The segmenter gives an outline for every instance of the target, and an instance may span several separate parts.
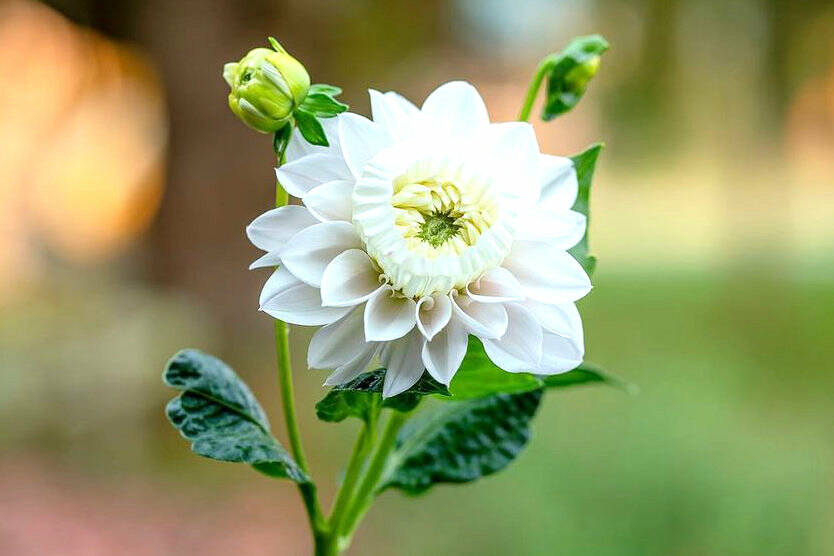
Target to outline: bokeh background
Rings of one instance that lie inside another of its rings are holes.
[[[439,82],[466,78],[480,88],[495,120],[513,119],[537,60],[577,35],[600,31],[613,45],[583,102],[571,114],[536,128],[544,151],[572,155],[597,139],[606,141],[592,196],[591,246],[599,258],[595,289],[582,304],[590,359],[642,387],[637,397],[599,386],[550,394],[535,423],[533,444],[508,470],[471,486],[438,486],[417,502],[394,492],[382,496],[355,540],[351,554],[834,555],[834,4],[829,0],[563,0],[170,1],[166,0],[0,0],[0,404],[0,553],[11,555],[210,554],[305,554],[311,547],[296,490],[239,466],[196,458],[162,415],[171,393],[159,380],[166,358],[183,346],[200,347],[229,361],[257,392],[281,434],[270,320],[255,309],[265,273],[245,270],[258,253],[244,238],[244,225],[269,206],[274,187],[270,140],[243,127],[228,111],[220,67],[274,35],[308,67],[314,81],[339,84],[353,110],[368,115],[367,87],[400,91],[419,103]],[[318,423],[312,412],[324,374],[296,370],[303,434],[326,499],[353,439],[353,426]],[[301,362],[310,330],[294,331],[295,360]]]

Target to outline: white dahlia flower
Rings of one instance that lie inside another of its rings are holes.
[[[397,93],[370,91],[373,121],[349,112],[323,121],[330,147],[312,146],[296,132],[287,148],[287,163],[277,170],[278,180],[291,195],[301,198],[304,206],[283,206],[255,218],[246,231],[253,244],[268,252],[251,267],[279,266],[263,287],[259,308],[274,317],[296,325],[320,326],[309,346],[308,363],[311,368],[334,369],[325,384],[343,384],[365,371],[376,360],[386,369],[383,396],[393,396],[410,388],[426,369],[437,381],[448,385],[464,359],[469,334],[479,337],[491,361],[508,372],[561,373],[576,367],[584,357],[581,319],[574,303],[592,289],[588,276],[567,250],[582,238],[587,224],[583,215],[571,210],[577,195],[577,175],[570,159],[540,153],[532,126],[523,122],[490,123],[485,105],[475,88],[464,82],[450,82],[433,91],[420,110]]]

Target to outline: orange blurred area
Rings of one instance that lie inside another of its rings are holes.
[[[0,267],[4,268],[0,285],[0,301],[25,280],[36,280],[42,270],[39,253],[45,250],[58,257],[77,262],[100,260],[119,252],[149,224],[158,207],[164,186],[164,165],[167,141],[167,120],[160,82],[151,64],[140,53],[89,30],[71,24],[59,14],[37,3],[14,1],[0,6],[0,72],[15,78],[0,91],[0,211]]]
[[[370,114],[367,88],[398,91],[418,104],[440,83],[462,78],[478,86],[495,121],[514,120],[537,62],[578,35],[600,32],[612,44],[585,96],[573,111],[551,122],[534,122],[542,152],[573,155],[597,140],[605,143],[592,188],[590,246],[599,261],[592,292],[581,304],[589,360],[639,385],[642,394],[632,397],[602,386],[549,395],[533,426],[534,441],[508,469],[475,485],[439,486],[417,499],[384,492],[347,554],[610,555],[834,555],[834,371],[834,7],[829,0],[700,0],[594,0],[252,0],[120,0],[0,0],[0,267],[0,556],[122,554],[308,554],[311,545],[299,496],[291,486],[238,466],[197,458],[163,416],[173,392],[159,381],[165,361],[181,347],[196,347],[226,360],[256,392],[280,441],[286,443],[278,396],[271,320],[256,309],[266,272],[246,270],[259,253],[245,238],[244,226],[274,203],[274,156],[270,139],[243,126],[229,111],[221,67],[274,36],[306,66],[314,82],[337,84],[354,112]],[[300,426],[324,507],[329,506],[357,425],[323,423],[314,416],[325,375],[305,368],[310,328],[292,327],[292,346]]]

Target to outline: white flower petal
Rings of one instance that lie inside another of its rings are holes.
[[[329,324],[341,318],[350,311],[351,307],[335,308],[322,306],[319,290],[303,283],[292,275],[285,267],[279,267],[266,283],[261,294],[260,309],[273,317],[292,324],[311,326],[317,326]]]
[[[584,351],[584,338],[581,317],[574,303],[550,304],[541,303],[531,299],[527,299],[522,304],[531,312],[538,322],[547,332],[561,336],[572,341],[580,351]]]
[[[538,176],[540,188],[539,206],[558,211],[571,209],[576,201],[578,190],[578,184],[576,172],[571,158],[542,154],[538,158]]]
[[[345,162],[354,176],[359,177],[364,167],[368,161],[381,151],[392,144],[391,136],[384,127],[371,121],[364,117],[353,113],[344,113],[338,116],[340,127],[340,139]]]
[[[350,222],[352,217],[352,202],[351,197],[355,181],[349,180],[334,180],[315,187],[303,196],[302,200],[304,204],[315,217],[322,221],[345,221]]]
[[[324,306],[354,306],[364,302],[375,292],[382,287],[379,281],[379,271],[375,269],[370,257],[361,249],[350,249],[335,257],[326,268],[321,279],[321,295]]]
[[[347,363],[337,368],[326,380],[324,384],[326,386],[340,385],[350,381],[357,377],[367,370],[374,358],[377,352],[378,344],[368,343],[364,349],[357,356]]]
[[[293,162],[298,159],[311,154],[320,153],[330,154],[341,157],[341,148],[339,138],[338,118],[322,118],[318,120],[322,125],[329,143],[327,147],[309,144],[304,138],[302,134],[298,132],[293,133],[287,148],[286,155],[287,162]]]
[[[461,295],[452,298],[452,306],[454,315],[459,318],[466,329],[471,333],[481,338],[499,338],[506,332],[508,320],[507,312],[502,304],[494,303],[480,303],[465,295]]]
[[[461,364],[467,351],[468,339],[468,334],[458,319],[454,318],[432,339],[423,345],[422,358],[426,370],[439,382],[448,386]]]
[[[395,297],[390,287],[384,287],[375,292],[370,298],[367,303],[364,316],[365,332],[366,341],[390,341],[402,337],[414,328],[416,321],[416,304],[411,298]]]
[[[279,267],[270,276],[265,283],[261,291],[259,299],[259,305],[261,309],[271,299],[277,295],[281,294],[289,288],[297,285],[301,282],[284,267]]]
[[[575,368],[581,364],[584,356],[584,350],[581,349],[568,339],[556,334],[545,333],[543,336],[542,359],[540,364],[536,372],[538,374],[557,374],[569,371]]]
[[[291,195],[301,198],[317,186],[336,180],[352,180],[353,178],[343,159],[339,156],[325,153],[314,153],[288,163],[276,169],[276,177],[283,188]]]
[[[489,119],[486,107],[480,95],[474,87],[468,83],[461,81],[453,81],[439,87],[428,96],[422,107],[422,114],[435,137],[448,139],[463,135],[469,135],[477,133],[489,124]]]
[[[531,313],[521,305],[513,303],[506,306],[508,317],[508,325],[506,333],[499,339],[482,339],[483,344],[487,353],[493,361],[500,366],[502,365],[493,358],[493,354],[507,355],[526,364],[527,371],[537,368],[542,356],[542,342],[543,332],[541,327]],[[504,369],[513,372],[511,369]]]
[[[540,154],[538,143],[532,126],[525,122],[505,122],[491,124],[475,137],[471,144],[472,155],[479,166],[493,178],[493,186],[508,196],[518,200],[524,207],[533,207],[540,194],[540,187],[537,173]]]
[[[526,296],[545,303],[561,303],[575,301],[588,293],[591,288],[590,280],[581,265],[567,252],[544,242],[524,241],[520,240],[514,242],[510,253],[502,265],[512,272],[521,284]]]
[[[288,205],[270,210],[255,218],[246,228],[247,237],[257,247],[265,251],[274,252],[283,248],[287,240],[303,229],[317,223],[317,219],[303,206]]]
[[[320,287],[322,276],[327,266],[336,256],[349,249],[361,247],[361,242],[352,225],[346,222],[323,222],[309,227],[292,236],[281,251],[280,255],[283,262],[294,275],[311,286]]]
[[[510,271],[500,267],[496,267],[487,271],[481,278],[467,286],[467,292],[470,298],[476,301],[484,303],[496,303],[523,299],[524,295],[520,284]]]
[[[382,396],[386,398],[399,394],[407,390],[416,383],[423,374],[424,368],[421,355],[422,345],[425,341],[419,331],[413,330],[410,334],[393,342],[386,344],[380,355],[380,363],[386,368]]]
[[[452,313],[452,303],[448,295],[439,293],[432,296],[427,296],[420,299],[415,308],[416,314],[417,327],[427,340],[431,340],[450,320]]]
[[[415,128],[419,125],[420,111],[409,101],[395,92],[388,92],[383,94],[375,90],[369,90],[373,121],[384,127],[395,141],[402,141],[412,138],[416,132]]]
[[[267,253],[254,261],[250,264],[249,269],[250,270],[267,267],[274,267],[280,265],[280,257],[278,252],[273,252]]]
[[[540,241],[544,240],[555,247],[564,250],[571,248],[581,240],[585,233],[587,225],[587,219],[583,214],[570,210],[555,211],[537,206],[534,210],[519,220],[516,230],[516,239],[523,240]]]
[[[334,369],[348,363],[366,350],[370,344],[364,341],[363,328],[363,307],[356,307],[341,319],[318,330],[313,336],[309,344],[307,360],[308,367],[316,369]]]

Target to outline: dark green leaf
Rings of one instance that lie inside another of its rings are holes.
[[[248,463],[259,471],[275,477],[286,477],[300,483],[310,480],[271,434],[266,415],[251,392],[230,367],[218,359],[196,350],[188,349],[179,352],[170,360],[163,374],[165,384],[183,392],[180,396],[170,401],[166,409],[168,418],[184,437],[192,442],[192,450],[202,456],[223,461]]]
[[[501,394],[484,398],[444,404],[408,423],[397,438],[397,450],[392,454],[392,466],[394,470],[384,483],[382,488],[395,487],[412,494],[422,493],[436,483],[460,483],[472,481],[503,469],[519,454],[529,440],[530,434],[529,425],[541,400],[541,390],[518,394]]]
[[[327,84],[312,84],[309,90],[310,94],[322,93],[334,97],[339,95],[342,93],[342,89],[336,86],[331,85]]]
[[[280,158],[286,150],[292,133],[292,125],[287,124],[273,134],[273,146],[275,154]]]
[[[300,109],[313,114],[318,117],[333,117],[347,110],[349,106],[334,99],[332,96],[325,93],[309,93],[301,104]]]
[[[570,110],[578,103],[585,91],[590,80],[596,73],[601,55],[607,50],[609,46],[606,40],[598,35],[575,38],[561,53],[552,57],[548,67],[546,96],[541,118],[546,122]]]
[[[298,129],[301,133],[305,140],[314,145],[325,146],[330,146],[323,128],[315,115],[299,108],[294,113]]]
[[[323,399],[316,404],[316,414],[319,419],[328,422],[339,422],[349,417],[353,417],[368,421],[375,405],[381,396],[375,393],[345,389],[337,387],[332,389]]]
[[[603,145],[598,143],[593,145],[580,154],[571,157],[577,173],[578,185],[578,196],[572,208],[586,216],[587,221],[585,234],[579,243],[573,247],[569,251],[580,263],[588,274],[592,275],[596,265],[596,258],[589,255],[588,238],[588,229],[590,225],[590,214],[589,205],[591,184],[596,162]]]
[[[375,403],[380,403],[385,371],[384,369],[377,369],[363,374],[345,384],[333,388],[316,406],[317,416],[322,420],[330,422],[339,422],[348,417],[355,417],[366,420]],[[413,410],[424,396],[434,394],[444,396],[450,396],[447,388],[433,379],[428,373],[424,373],[417,383],[407,391],[393,397],[381,401],[382,406],[405,412]]]
[[[450,391],[454,399],[464,399],[479,398],[498,393],[513,393],[524,392],[540,388],[544,385],[539,378],[531,374],[523,373],[509,373],[496,366],[488,357],[481,342],[474,336],[470,336],[466,355],[461,366],[450,383]]]

